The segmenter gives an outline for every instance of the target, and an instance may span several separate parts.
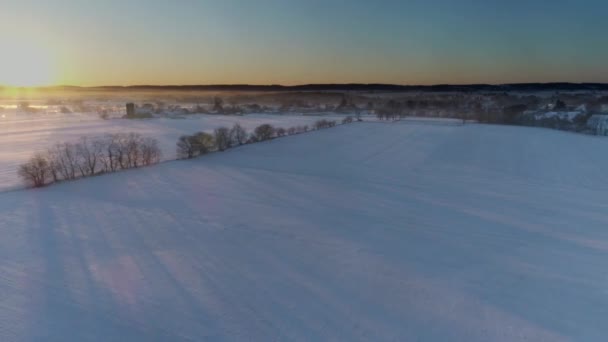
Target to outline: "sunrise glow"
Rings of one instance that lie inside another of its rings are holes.
[[[49,85],[55,82],[57,73],[56,64],[52,55],[48,48],[43,43],[17,36],[12,36],[1,42],[2,48],[0,54],[0,85],[23,87],[40,86]]]

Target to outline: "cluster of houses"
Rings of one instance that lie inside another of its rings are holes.
[[[519,119],[520,123],[527,125],[532,125],[559,128],[572,129],[598,135],[608,135],[608,105],[604,105],[600,108],[595,110],[588,110],[587,106],[584,104],[574,108],[557,108],[553,105],[544,106],[543,108],[534,110],[527,110],[522,113]]]
[[[587,121],[586,125],[589,130],[596,135],[600,135],[604,136],[608,135],[608,113],[604,114],[595,114],[590,116]]]

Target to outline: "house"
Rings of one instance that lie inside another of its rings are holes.
[[[596,135],[604,135],[602,136],[608,135],[608,115],[595,114],[597,115],[592,115],[587,121],[587,127],[593,131]]]
[[[545,119],[551,119],[553,118],[569,122],[573,122],[579,116],[585,113],[581,111],[552,111],[544,112],[540,111],[542,112],[537,112],[533,114],[535,120],[539,121]],[[528,115],[531,113],[527,111]]]

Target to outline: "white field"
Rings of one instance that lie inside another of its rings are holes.
[[[2,112],[0,116],[0,192],[17,188],[23,187],[17,176],[18,166],[29,159],[37,151],[43,151],[57,143],[66,142],[75,142],[80,138],[84,136],[91,138],[119,132],[134,132],[158,139],[163,153],[163,160],[175,159],[176,149],[175,145],[179,136],[200,131],[210,131],[222,126],[230,127],[237,122],[250,131],[261,124],[266,123],[285,128],[300,125],[310,125],[320,119],[342,120],[343,116],[334,115],[324,116],[253,115],[239,116],[204,115],[192,115],[182,119],[159,119],[131,120],[119,119],[103,120],[93,114],[62,114],[58,113],[46,114],[16,114]]]
[[[359,123],[242,147],[190,161],[180,161],[33,190],[0,193],[0,341],[240,341],[244,340],[267,341],[605,341],[608,334],[608,141],[599,138],[542,129],[475,125],[459,126]]]

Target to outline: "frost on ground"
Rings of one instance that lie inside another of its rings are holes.
[[[181,135],[202,131],[212,131],[216,128],[224,126],[229,127],[238,122],[251,132],[256,126],[266,123],[285,128],[293,126],[306,125],[312,126],[315,121],[324,118],[336,120],[341,120],[342,116],[304,116],[270,115],[266,114],[239,116],[209,115],[193,115],[180,119],[160,119],[130,120],[122,119],[102,120],[95,115],[87,114],[6,114],[0,117],[0,192],[21,187],[21,183],[17,176],[18,166],[26,161],[37,151],[44,151],[55,144],[63,142],[75,142],[81,137],[85,136],[91,138],[102,136],[106,134],[122,132],[135,132],[158,140],[165,159],[175,159],[176,142]]]
[[[608,333],[608,178],[605,139],[548,130],[478,125],[456,126],[362,123],[247,146],[189,161],[180,161],[34,190],[0,194],[0,341],[96,341],[259,340],[315,341],[324,340],[355,341],[604,341]]]

